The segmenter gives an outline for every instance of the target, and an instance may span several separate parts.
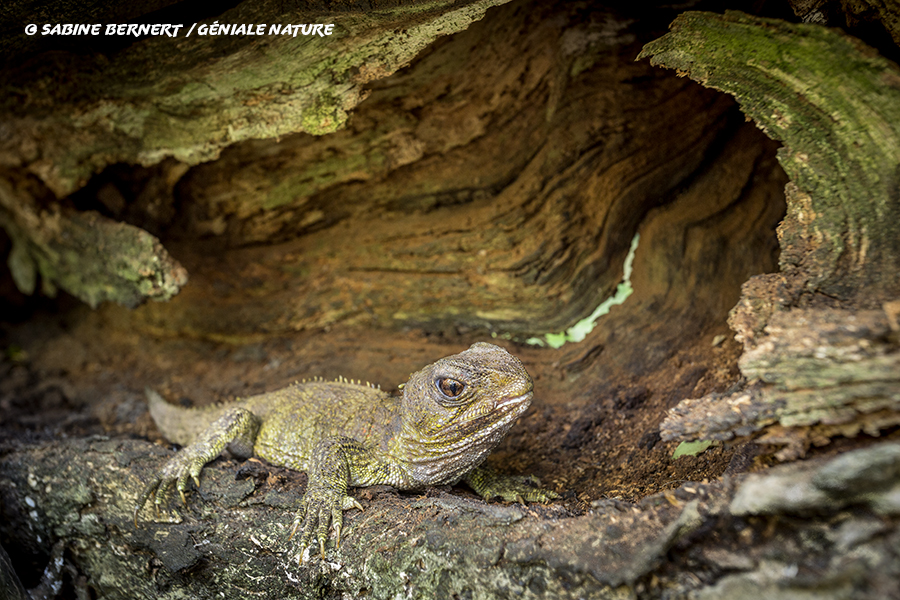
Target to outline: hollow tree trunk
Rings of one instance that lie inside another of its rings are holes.
[[[7,231],[10,274],[2,288],[6,322],[0,391],[0,540],[27,587],[34,588],[49,557],[58,555],[64,595],[79,597],[555,597],[890,597],[900,570],[896,555],[900,451],[895,443],[874,444],[859,433],[892,437],[898,411],[898,161],[897,66],[842,32],[735,13],[685,13],[660,40],[668,9],[633,14],[586,2],[516,2],[380,3],[370,11],[284,11],[273,3],[242,3],[201,23],[335,23],[330,38],[275,34],[110,40],[80,52],[68,41],[15,35],[9,43],[0,161],[0,224]],[[534,404],[488,462],[507,473],[533,473],[565,497],[548,507],[483,503],[463,489],[437,488],[416,496],[379,488],[354,491],[366,510],[347,514],[342,546],[300,566],[286,536],[306,476],[255,461],[220,460],[207,468],[189,503],[135,529],[132,509],[143,482],[170,456],[145,411],[143,387],[202,403],[277,388],[299,378],[348,376],[396,387],[411,371],[479,340],[494,340],[521,357],[536,383]],[[765,469],[773,457],[757,458],[753,439],[784,445],[777,457],[795,460],[813,443],[828,445],[813,459]],[[136,3],[130,18],[190,20],[162,3]],[[731,441],[672,461],[678,440]],[[21,295],[65,291],[54,304]],[[653,66],[658,63],[698,80],[702,86]]]

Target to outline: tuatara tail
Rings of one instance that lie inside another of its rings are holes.
[[[174,443],[185,446],[191,443],[223,410],[223,406],[213,406],[197,408],[190,408],[180,407],[166,402],[160,394],[149,388],[145,388],[150,413],[157,426],[165,438]]]

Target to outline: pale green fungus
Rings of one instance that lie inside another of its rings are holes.
[[[623,268],[623,280],[618,285],[614,294],[601,303],[589,316],[579,321],[564,332],[545,334],[543,340],[539,337],[532,337],[525,341],[529,344],[542,346],[546,345],[555,349],[561,347],[567,342],[580,342],[591,332],[596,325],[598,319],[608,313],[612,306],[623,304],[633,291],[630,280],[632,272],[634,256],[639,243],[640,234],[636,233],[631,243],[630,249],[626,257]]]

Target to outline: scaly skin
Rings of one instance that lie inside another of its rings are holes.
[[[186,409],[167,404],[157,393],[148,390],[150,412],[166,439],[184,446],[145,487],[135,509],[135,525],[140,510],[150,498],[157,510],[174,486],[184,503],[189,478],[198,486],[201,468],[227,448],[238,457],[259,456],[274,465],[307,471],[309,484],[293,523],[291,537],[299,530],[299,560],[315,536],[323,559],[330,523],[335,529],[336,547],[340,542],[344,510],[362,507],[347,493],[350,486],[390,485],[402,490],[415,490],[431,485],[446,485],[464,481],[484,499],[546,502],[559,496],[553,492],[535,487],[536,481],[525,477],[506,477],[480,465],[530,403],[534,384],[520,361],[501,347],[478,342],[464,352],[440,360],[411,375],[397,398],[369,385],[343,380],[305,382],[217,407]]]

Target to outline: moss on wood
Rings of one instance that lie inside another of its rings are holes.
[[[65,559],[85,575],[80,592],[107,598],[246,598],[248,593],[294,599],[362,597],[385,598],[590,598],[624,600],[642,597],[747,597],[746,588],[776,590],[791,598],[815,592],[816,598],[875,598],[900,575],[896,556],[900,446],[889,443],[822,461],[797,464],[725,483],[693,483],[634,504],[612,500],[595,501],[590,514],[568,515],[557,507],[515,507],[464,498],[458,493],[435,492],[419,497],[383,492],[361,512],[349,513],[342,546],[298,566],[287,537],[301,485],[272,490],[278,470],[263,466],[262,478],[235,482],[235,466],[220,462],[204,470],[199,491],[193,493],[178,522],[145,522],[136,530],[132,522],[133,504],[142,485],[137,473],[155,466],[169,453],[142,441],[93,439],[50,442],[42,448],[26,446],[0,456],[0,531],[21,562],[26,556],[47,557],[54,542],[66,549]],[[720,589],[744,588],[744,596],[720,595]],[[822,520],[794,518],[812,511],[828,517]]]
[[[49,202],[43,208],[38,201],[41,186],[8,173],[8,177],[0,176],[0,224],[10,236],[12,246],[7,262],[16,285],[23,293],[33,294],[39,281],[44,294],[54,296],[58,287],[94,307],[107,300],[132,308],[148,300],[169,300],[187,283],[187,271],[167,253],[158,239],[140,228],[110,220],[94,212],[77,212]]]
[[[886,298],[900,294],[900,238],[895,231],[900,215],[900,68],[857,40],[838,31],[815,25],[801,25],[729,11],[722,15],[698,12],[683,13],[672,24],[670,33],[645,46],[639,58],[651,57],[651,63],[675,69],[708,87],[734,95],[743,110],[769,136],[784,143],[778,158],[794,184],[788,191],[788,225],[782,229],[782,269],[800,267],[808,278],[807,288],[845,299],[863,294],[873,298]]]
[[[466,28],[472,22],[482,18],[487,9],[509,0],[432,1],[363,12],[286,11],[272,3],[244,3],[200,24],[266,24],[266,36],[200,36],[199,28],[188,38],[186,26],[177,37],[150,37],[108,57],[100,54],[84,57],[44,55],[40,71],[14,68],[5,78],[0,109],[8,128],[0,149],[0,165],[24,168],[37,175],[60,198],[80,188],[92,174],[117,161],[152,165],[170,156],[192,165],[215,158],[223,148],[241,140],[272,138],[299,132],[321,135],[344,127],[349,112],[366,96],[362,86],[399,70],[434,39]],[[332,36],[269,34],[271,24],[334,23]],[[29,150],[40,146],[39,157]]]

